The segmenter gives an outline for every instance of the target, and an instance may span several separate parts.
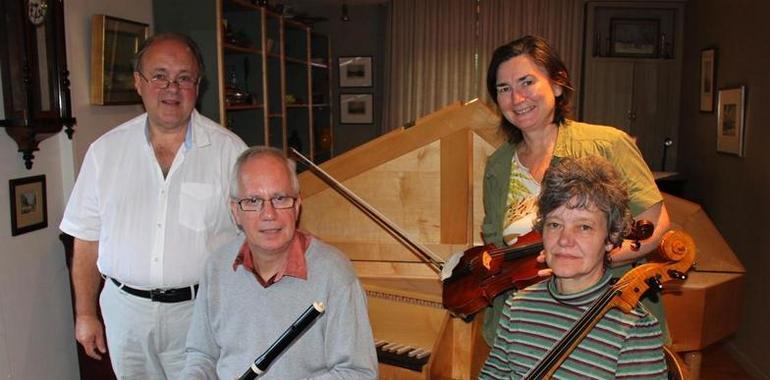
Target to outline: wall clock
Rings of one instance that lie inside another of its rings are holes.
[[[70,94],[65,45],[65,32],[62,0],[2,0],[0,4],[0,78],[3,103],[0,124],[17,143],[26,167],[30,169],[40,141],[56,134],[66,127],[67,134],[71,138],[75,121],[71,114]]]
[[[28,0],[27,10],[27,14],[30,21],[35,25],[40,25],[44,23],[47,9],[47,0]]]

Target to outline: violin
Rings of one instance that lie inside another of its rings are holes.
[[[500,294],[513,288],[522,289],[541,280],[537,272],[546,267],[535,260],[543,249],[542,238],[539,233],[533,231],[520,237],[514,245],[498,249],[492,244],[470,248],[464,252],[460,261],[452,271],[452,275],[443,281],[442,301],[445,308],[466,320],[470,320],[475,313],[491,305],[493,299]],[[647,220],[638,220],[624,239],[632,241],[632,250],[638,250],[642,241],[651,237],[655,226]]]
[[[477,312],[489,306],[494,298],[505,291],[514,288],[524,288],[540,280],[537,272],[544,267],[535,260],[543,249],[542,239],[539,233],[533,231],[520,237],[514,245],[498,249],[494,244],[473,247],[464,251],[459,263],[453,268],[451,276],[442,282],[442,302],[444,307],[467,321]]]
[[[690,235],[680,230],[672,230],[665,233],[658,249],[660,258],[638,266],[630,270],[619,280],[607,288],[595,302],[589,307],[575,324],[521,380],[549,379],[571,353],[610,309],[617,308],[629,314],[637,305],[641,296],[648,290],[658,291],[662,289],[662,284],[671,280],[683,280],[687,278],[686,274],[694,263],[696,252],[695,243]]]

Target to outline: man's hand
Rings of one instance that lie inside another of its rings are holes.
[[[550,277],[552,274],[552,269],[547,267],[538,271],[538,276],[541,277]],[[545,263],[546,261],[545,250],[542,250],[536,259],[538,263]]]
[[[101,354],[105,354],[107,350],[106,349],[103,325],[95,316],[79,316],[76,318],[75,335],[76,339],[83,347],[87,355],[92,358],[99,360],[101,360],[102,356]]]

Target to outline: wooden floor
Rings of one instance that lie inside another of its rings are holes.
[[[716,344],[703,351],[700,380],[723,380],[727,379],[734,380],[757,380],[748,374],[738,363],[733,357],[731,351],[723,344]]]

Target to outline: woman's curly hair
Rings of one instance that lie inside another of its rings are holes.
[[[589,209],[593,207],[606,215],[608,231],[607,242],[618,247],[630,230],[633,220],[628,204],[629,198],[627,191],[614,167],[604,158],[597,156],[588,156],[580,158],[562,158],[546,171],[542,184],[542,190],[538,200],[538,212],[534,228],[542,233],[545,217],[556,209],[562,206],[572,209]]]

